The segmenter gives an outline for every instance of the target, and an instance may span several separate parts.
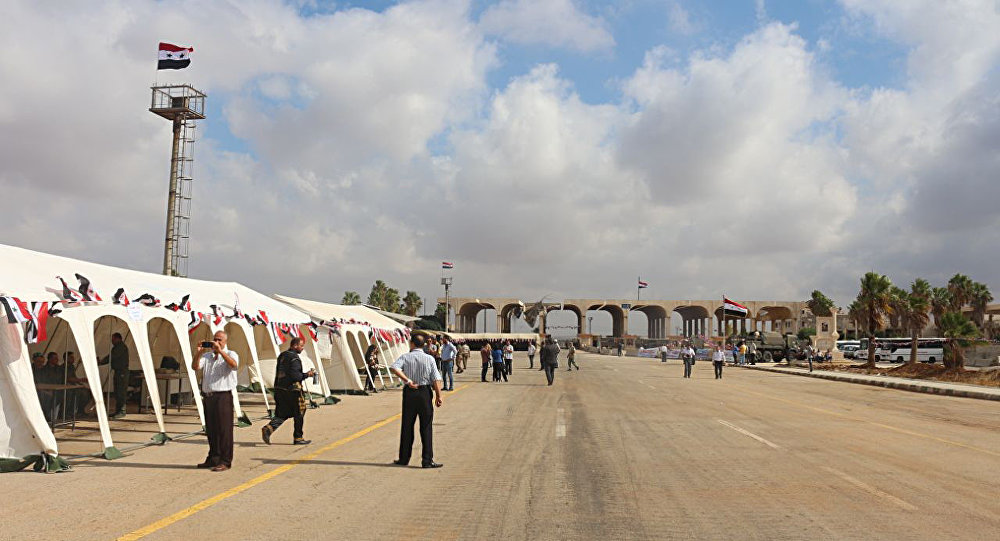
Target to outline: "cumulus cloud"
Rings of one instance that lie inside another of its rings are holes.
[[[614,46],[615,40],[600,18],[585,13],[571,0],[504,0],[486,9],[480,19],[480,25],[485,32],[500,36],[509,41],[520,44],[540,44],[567,48],[585,52],[607,50]]]

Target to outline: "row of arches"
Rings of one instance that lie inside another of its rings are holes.
[[[677,306],[670,310],[657,304],[629,306],[602,303],[585,305],[568,304],[548,305],[536,324],[540,333],[552,331],[558,334],[593,334],[621,337],[627,334],[656,338],[673,336],[722,335],[728,327],[729,332],[749,332],[755,330],[786,332],[795,330],[796,315],[788,306],[765,306],[740,319],[724,316],[721,306],[710,315],[708,308],[698,304]],[[455,323],[452,328],[457,332],[469,333],[482,332],[530,332],[534,330],[518,317],[524,305],[511,303],[498,307],[489,301],[462,304],[455,313]]]

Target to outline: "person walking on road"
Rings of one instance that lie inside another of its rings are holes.
[[[529,359],[529,369],[533,369],[533,362],[535,354],[537,350],[534,340],[528,344],[527,352]]]
[[[462,340],[458,348],[457,373],[461,374],[467,369],[467,365],[468,361],[471,351],[468,343]]]
[[[659,355],[661,359],[661,362],[665,363],[667,360],[667,356],[668,350],[667,346],[664,344],[660,346],[659,351]]]
[[[684,378],[690,378],[691,376],[692,366],[694,362],[695,352],[693,348],[688,344],[683,348],[682,352],[682,356],[684,367]]]
[[[617,356],[622,357],[623,355],[623,344],[620,340],[617,344]]]
[[[441,361],[444,391],[454,391],[454,376],[453,372],[454,368],[455,360],[457,356],[457,349],[448,336],[444,336],[441,348]]]
[[[407,466],[411,457],[414,438],[414,425],[419,417],[419,428],[422,447],[422,468],[439,468],[443,465],[434,461],[432,433],[434,406],[441,407],[443,403],[441,392],[441,375],[435,364],[435,359],[423,352],[424,338],[420,335],[413,335],[410,340],[411,351],[400,356],[391,366],[390,370],[404,383],[402,401],[402,420],[398,458],[392,463],[401,466]]]
[[[570,342],[568,348],[567,352],[567,356],[568,366],[567,371],[571,371],[574,366],[578,371],[580,367],[576,364],[575,359],[576,350],[573,342]]]
[[[507,375],[512,375],[514,347],[508,339],[505,343],[503,350],[503,357],[505,370]]]
[[[503,381],[508,381],[506,370],[503,358],[503,350],[501,344],[499,343],[491,350],[493,371],[493,381],[500,382],[502,377]]]
[[[215,472],[225,471],[231,468],[233,457],[233,395],[237,382],[238,355],[227,347],[228,336],[224,331],[217,331],[214,336],[209,348],[204,343],[197,350],[198,356],[193,360],[192,367],[195,371],[201,369],[203,374],[202,387],[205,422],[205,430],[209,445],[208,455],[205,461],[197,466],[201,468],[209,468]]]
[[[367,376],[365,386],[365,391],[372,390],[370,391],[376,392],[375,379],[378,375],[379,371],[378,354],[378,347],[374,342],[369,345],[366,351],[365,355]]]
[[[755,341],[751,341],[746,345],[747,349],[746,358],[747,362],[751,365],[756,365],[757,357],[757,347]]]
[[[722,374],[725,357],[721,345],[716,347],[713,353],[712,359],[715,377],[715,379],[722,379]]]
[[[544,371],[549,386],[553,385],[555,372],[558,367],[557,359],[560,352],[559,346],[551,336],[545,338],[545,343],[541,349],[540,356],[540,363]]]
[[[296,337],[290,341],[289,349],[278,355],[273,389],[276,407],[272,420],[262,428],[262,438],[265,443],[270,444],[270,437],[289,417],[294,419],[293,445],[307,445],[312,441],[304,439],[304,417],[307,407],[303,392],[302,381],[315,375],[315,369],[303,373],[300,355],[304,348],[303,339]]]
[[[738,347],[739,361],[739,365],[743,366],[747,364],[747,360],[746,356],[747,352],[747,347],[744,341],[740,341]]]
[[[486,342],[483,346],[480,351],[482,364],[481,371],[481,378],[482,382],[487,382],[486,378],[490,367],[492,355],[490,343]]]

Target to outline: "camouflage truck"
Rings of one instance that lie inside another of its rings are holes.
[[[760,331],[754,331],[748,335],[745,339],[748,345],[751,341],[756,345],[757,353],[757,360],[765,362],[780,362],[785,360],[786,351],[790,352],[794,355],[798,349],[798,345],[796,335],[791,333],[782,334],[778,332]]]

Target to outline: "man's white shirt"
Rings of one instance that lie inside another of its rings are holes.
[[[203,376],[202,385],[202,390],[207,393],[210,392],[224,392],[234,390],[237,385],[237,370],[230,367],[220,353],[217,358],[213,351],[205,352],[201,357],[201,367]],[[238,354],[228,349],[224,349],[224,353],[234,360],[238,366],[239,360]]]

